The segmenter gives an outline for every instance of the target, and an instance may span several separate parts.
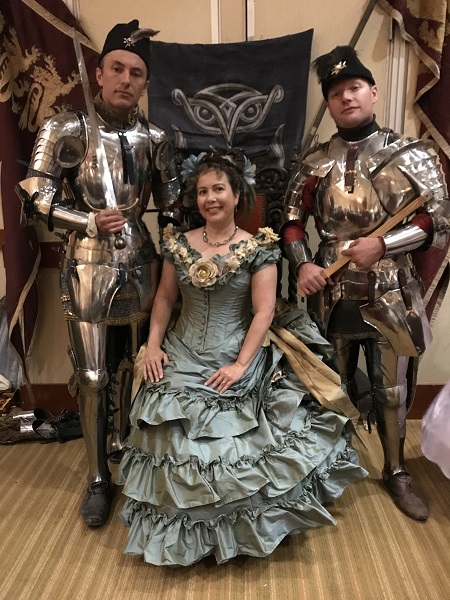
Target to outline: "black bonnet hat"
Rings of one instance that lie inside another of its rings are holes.
[[[147,77],[149,74],[150,44],[150,38],[160,32],[150,29],[139,29],[139,22],[136,18],[128,23],[120,23],[114,26],[108,34],[105,41],[103,49],[99,57],[99,64],[105,55],[114,50],[126,50],[134,53],[140,57],[146,65],[147,69]]]
[[[372,73],[360,61],[354,48],[350,46],[336,46],[332,51],[317,58],[313,63],[313,67],[321,84],[324,97],[327,99],[330,87],[335,83],[341,80],[352,77],[365,79],[372,85],[376,85]]]

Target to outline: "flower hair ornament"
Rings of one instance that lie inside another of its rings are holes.
[[[229,153],[221,154],[212,148],[207,152],[202,152],[197,155],[192,154],[182,162],[180,173],[183,181],[188,183],[202,164],[211,165],[211,168],[215,168],[222,169],[226,166],[234,168],[242,181],[242,192],[247,198],[247,215],[249,215],[253,209],[256,201],[255,187],[256,179],[255,180],[256,166],[239,149],[233,149]]]

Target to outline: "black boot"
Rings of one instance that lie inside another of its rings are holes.
[[[108,519],[114,493],[114,487],[112,483],[107,481],[98,481],[89,485],[81,505],[81,514],[86,524],[90,527],[98,527],[104,524]]]
[[[397,507],[408,516],[413,519],[420,521],[426,521],[429,513],[428,508],[426,504],[412,484],[412,479],[409,473],[404,471],[387,477],[383,471],[383,484],[388,491]]]

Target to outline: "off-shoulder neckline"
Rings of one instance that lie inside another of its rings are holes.
[[[256,238],[256,236],[254,235],[249,238],[233,243],[229,243],[229,251],[225,254],[216,253],[210,256],[207,260],[215,259],[220,258],[226,258],[233,254],[235,248],[241,244],[245,243]],[[183,238],[190,251],[194,256],[196,255],[203,259],[204,257],[202,253],[194,248],[190,243],[184,232],[180,232],[178,239]]]

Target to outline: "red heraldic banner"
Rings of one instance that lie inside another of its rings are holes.
[[[40,125],[45,118],[69,107],[83,108],[84,102],[73,44],[72,27],[80,31],[88,71],[94,82],[98,55],[75,19],[62,0],[2,0],[0,7],[0,107],[1,137],[0,152],[1,200],[4,222],[4,258],[6,273],[6,302],[10,339],[23,362],[26,358],[31,346],[37,314],[38,300],[36,278],[40,260],[39,244],[34,226],[20,227],[21,203],[14,189],[15,184],[25,178],[27,170],[26,163],[30,159],[36,134]]]
[[[450,186],[450,121],[449,114],[450,92],[450,4],[448,0],[438,0],[419,2],[415,0],[379,0],[379,4],[399,23],[403,37],[412,44],[421,62],[417,79],[414,109],[423,124],[423,132],[431,136],[439,146],[441,162],[449,188]],[[449,281],[449,257],[448,248],[440,250],[432,248],[426,252],[414,253],[414,261],[424,283],[425,289],[424,299],[426,304],[428,317],[433,320],[440,306]]]

